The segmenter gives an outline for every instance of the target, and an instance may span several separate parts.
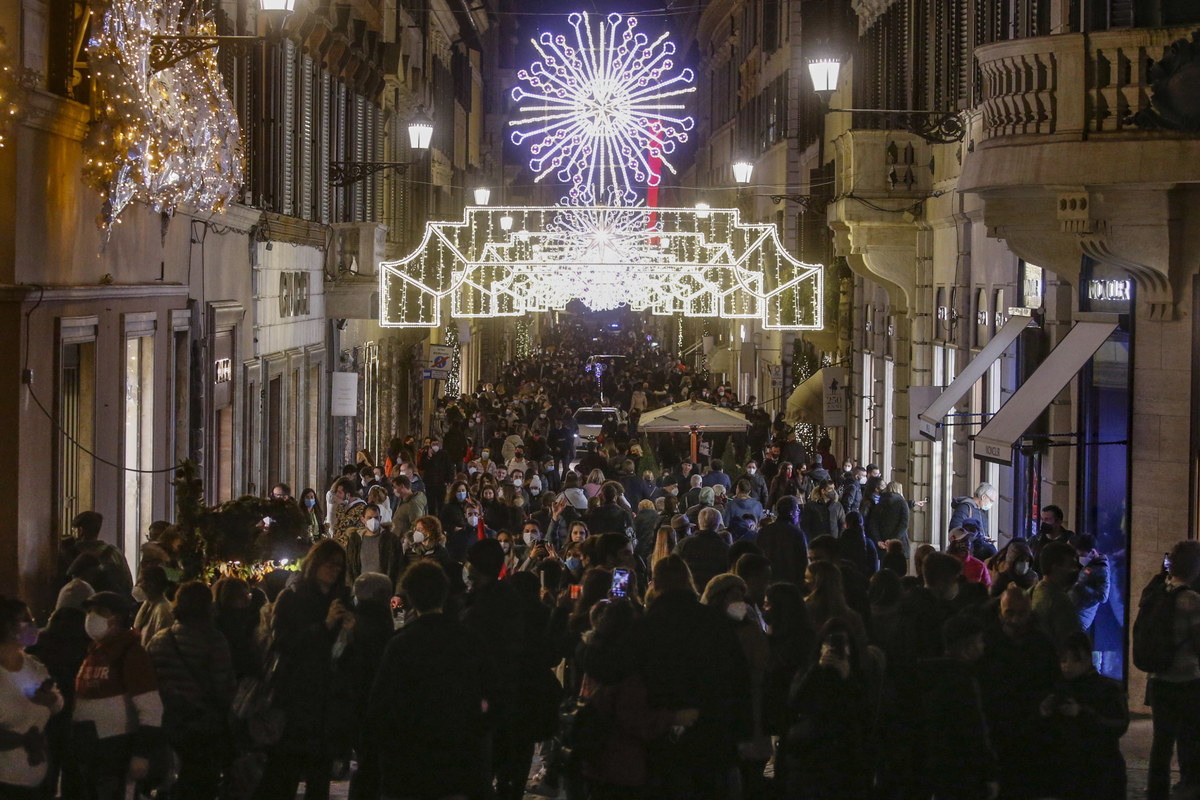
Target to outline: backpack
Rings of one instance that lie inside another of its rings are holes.
[[[1172,590],[1164,576],[1157,576],[1143,590],[1139,603],[1139,612],[1133,626],[1132,637],[1132,656],[1135,667],[1147,673],[1157,673],[1170,669],[1178,647],[1175,634],[1175,610],[1179,590]]]

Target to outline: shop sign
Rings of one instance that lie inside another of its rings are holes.
[[[309,312],[310,278],[308,271],[285,271],[280,273],[279,286],[279,314],[281,318],[307,316]]]
[[[218,358],[214,363],[214,384],[220,384],[229,383],[232,379],[232,361],[228,358]]]
[[[846,380],[847,372],[845,368],[837,367],[826,367],[822,369],[823,423],[825,427],[843,427],[847,424],[846,417]]]
[[[1079,305],[1081,311],[1116,313],[1129,313],[1134,299],[1135,288],[1129,275],[1122,270],[1085,257],[1081,273]]]
[[[357,416],[358,394],[358,372],[332,372],[331,377],[331,416],[338,417],[352,417]]]
[[[1043,307],[1044,289],[1044,270],[1039,266],[1020,261],[1020,288],[1022,304],[1025,308],[1038,309]]]
[[[217,410],[229,407],[232,403],[233,369],[233,331],[219,331],[215,334],[213,350],[212,402],[213,408]]]

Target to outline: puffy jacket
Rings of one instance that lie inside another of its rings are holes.
[[[230,648],[223,634],[214,626],[200,626],[176,622],[169,628],[158,632],[146,648],[156,671],[163,704],[163,726],[168,736],[174,737],[186,733],[222,734],[235,690],[235,680]]]
[[[1098,553],[1080,572],[1074,585],[1069,593],[1076,606],[1082,628],[1086,630],[1093,624],[1099,606],[1108,600],[1110,589],[1110,579],[1109,564],[1106,556]]]

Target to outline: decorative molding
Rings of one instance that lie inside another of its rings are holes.
[[[893,5],[899,0],[851,0],[851,5],[858,17],[860,34],[865,32]]]

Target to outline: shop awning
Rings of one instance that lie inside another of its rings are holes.
[[[795,388],[787,400],[785,410],[785,420],[790,424],[805,423],[819,426],[824,424],[823,385],[824,387],[823,369],[819,369]]]
[[[975,443],[975,458],[1007,465],[1011,464],[1013,447],[1033,422],[1103,344],[1117,327],[1117,320],[1112,321],[1078,322],[1031,375],[973,439]]]
[[[974,359],[969,362],[930,406],[919,414],[920,434],[929,440],[936,440],[938,427],[948,412],[969,392],[972,387],[1019,336],[1026,327],[1034,323],[1034,318],[1027,316],[1013,315],[994,335]]]
[[[638,431],[646,433],[688,432],[696,428],[706,433],[723,432],[743,432],[750,424],[744,415],[734,411],[698,401],[691,400],[654,410],[641,416],[638,423]]]

